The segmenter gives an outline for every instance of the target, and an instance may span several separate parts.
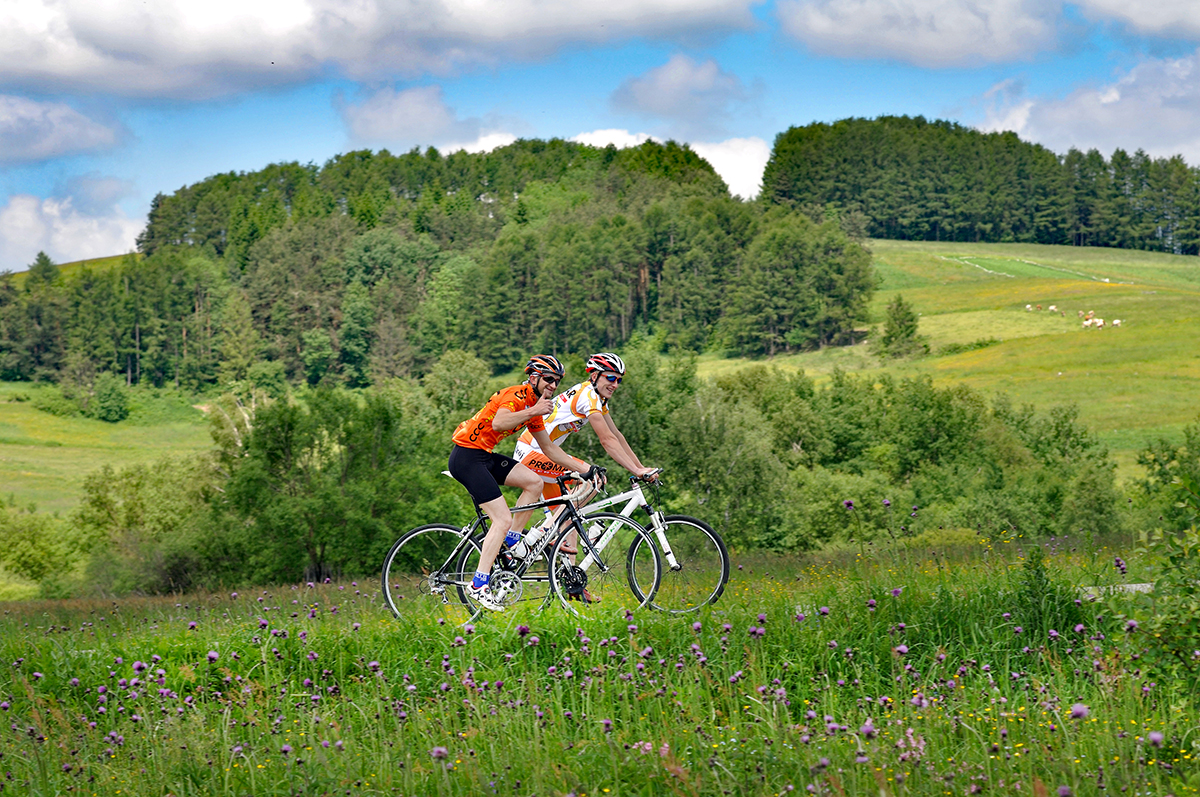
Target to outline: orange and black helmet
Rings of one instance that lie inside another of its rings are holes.
[[[551,376],[561,380],[565,373],[565,369],[562,363],[555,357],[551,355],[540,354],[531,356],[526,364],[524,370],[526,374],[531,376],[536,373],[542,375]]]

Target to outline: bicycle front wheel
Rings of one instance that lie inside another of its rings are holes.
[[[471,540],[465,539],[461,529],[447,524],[430,524],[410,530],[392,546],[384,560],[382,575],[383,594],[388,607],[397,618],[401,615],[401,606],[415,604],[422,615],[440,615],[457,625],[468,622],[479,613],[479,608],[467,600],[465,589],[473,576],[473,572],[463,572],[459,565],[465,560],[464,551],[475,551],[474,561],[478,560],[478,548]]]
[[[730,573],[730,560],[727,548],[720,535],[705,522],[696,518],[682,515],[665,516],[660,524],[655,522],[648,531],[661,548],[665,539],[666,545],[663,549],[663,572],[660,586],[651,603],[654,608],[671,613],[693,612],[718,600],[728,582]],[[639,539],[634,545],[645,544]]]
[[[584,617],[593,617],[641,608],[654,599],[662,573],[661,556],[645,528],[628,517],[609,513],[597,513],[581,519],[583,530],[587,535],[590,545],[581,538],[576,543],[579,554],[571,555],[561,553],[560,546],[578,525],[572,522],[565,525],[555,541],[550,564],[550,588],[569,612]]]

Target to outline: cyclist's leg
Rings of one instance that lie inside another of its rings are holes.
[[[517,502],[517,506],[532,504],[540,500],[544,485],[543,477],[522,463],[517,463],[507,474],[503,484],[521,488],[522,492]],[[532,509],[512,514],[511,528],[518,533],[523,532],[532,513]]]
[[[484,539],[477,569],[478,574],[490,574],[492,566],[506,537],[508,530],[512,527],[513,516],[502,496],[480,504],[480,507],[490,519],[490,527]]]
[[[516,465],[514,459],[484,451],[455,446],[450,455],[449,468],[451,475],[463,484],[476,502],[491,521],[489,530],[484,542],[473,583],[477,587],[488,582],[492,566],[508,531],[512,524],[512,515],[500,491],[500,485]]]

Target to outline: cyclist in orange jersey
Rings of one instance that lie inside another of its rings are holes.
[[[492,566],[503,544],[515,545],[521,538],[520,533],[529,517],[529,511],[512,515],[500,491],[500,483],[523,489],[517,505],[537,502],[542,485],[542,478],[513,458],[494,453],[494,449],[500,441],[525,427],[550,460],[570,470],[580,467],[579,461],[565,454],[547,435],[542,418],[551,408],[551,398],[565,372],[559,359],[549,355],[533,355],[525,366],[527,382],[497,392],[473,417],[461,423],[452,435],[454,445],[449,458],[449,473],[467,488],[473,499],[490,518],[492,524],[483,543],[478,569],[468,590],[470,597],[486,609],[503,612],[504,607],[492,594],[488,586]],[[594,474],[594,469],[583,466],[589,477]]]

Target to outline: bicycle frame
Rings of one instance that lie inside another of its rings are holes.
[[[583,516],[626,502],[623,508],[616,513],[632,519],[634,510],[640,507],[649,516],[651,523],[648,530],[653,532],[669,568],[673,570],[679,570],[680,566],[668,542],[663,521],[663,513],[652,506],[646,496],[641,484],[634,479],[630,479],[631,489],[618,495],[605,497],[590,503],[578,511]]]
[[[569,523],[573,524],[578,532],[580,543],[587,551],[586,555],[577,566],[586,572],[592,565],[598,564],[605,573],[610,569],[599,559],[599,554],[603,551],[615,533],[616,529],[610,529],[596,541],[591,540],[585,531],[583,514],[575,505],[575,496],[566,491],[563,495],[531,504],[512,507],[510,511],[515,514],[525,511],[545,510],[547,521],[554,516],[549,510],[554,507],[565,507],[570,517]],[[488,516],[476,505],[477,518],[462,529],[464,538],[471,536],[477,528],[482,529]],[[537,558],[530,555],[522,562],[515,572],[518,577],[523,578],[525,573]],[[565,519],[559,518],[555,524],[560,526]],[[632,520],[631,516],[626,512],[621,513]]]

